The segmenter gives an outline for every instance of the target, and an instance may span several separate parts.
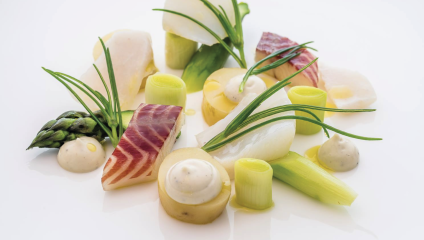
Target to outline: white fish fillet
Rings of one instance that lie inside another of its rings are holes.
[[[373,87],[366,77],[358,72],[346,69],[331,66],[320,62],[319,65],[321,76],[321,80],[325,83],[325,88],[330,98],[338,108],[344,108],[348,109],[363,108],[367,107],[376,101],[377,97]]]
[[[149,70],[153,57],[153,53],[150,34],[146,32],[140,31],[125,30],[116,32],[105,44],[110,50],[119,97],[121,108],[123,110],[128,110],[132,105],[145,77],[152,73]],[[93,66],[89,66],[91,67],[81,76],[81,80],[95,90],[97,90],[107,98],[107,94],[103,84],[97,72]],[[109,88],[110,88],[107,66],[104,53],[102,53],[95,62]],[[78,93],[92,110],[97,110],[98,106],[87,96],[83,93]]]
[[[217,150],[209,153],[224,166],[232,180],[234,177],[234,165],[235,161],[241,158],[254,158],[269,161],[285,156],[289,151],[291,145],[295,135],[296,124],[295,120],[282,120],[264,126],[249,133]],[[223,131],[228,124],[258,95],[251,93],[243,98],[243,99],[234,110],[223,119],[196,136],[198,144],[202,146],[219,133]],[[260,105],[252,114],[274,107],[291,103],[284,89],[274,94]],[[279,116],[290,115],[294,115],[293,110],[288,112],[277,114],[259,121],[253,123],[245,127],[245,129],[272,118]]]
[[[182,13],[195,19],[207,26],[218,35],[222,39],[227,36],[226,32],[217,18],[210,9],[205,6],[200,0],[166,0],[164,8],[170,10]],[[218,42],[211,34],[195,23],[188,19],[174,14],[164,12],[163,19],[163,29],[168,32],[175,34],[193,41],[202,43],[210,46]],[[234,27],[235,22],[234,9],[231,0],[208,0],[219,9],[219,4],[224,8],[229,19]]]

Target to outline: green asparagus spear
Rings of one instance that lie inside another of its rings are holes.
[[[221,44],[215,44],[211,46],[205,45],[203,44],[197,51],[193,56],[190,61],[185,68],[182,77],[181,77],[186,84],[188,94],[189,93],[196,92],[202,90],[204,83],[211,73],[223,67],[230,54]],[[240,13],[241,21],[250,11],[246,3],[239,3],[238,6]],[[230,39],[228,37],[223,40],[227,45],[232,46]]]
[[[67,111],[59,116],[57,119],[49,121],[39,131],[27,150],[35,147],[44,148],[60,148],[66,141],[71,141],[83,136],[93,137],[101,143],[107,135],[103,129],[99,125],[89,114],[83,112],[71,111]],[[123,123],[125,129],[132,117],[134,111],[128,110],[130,111],[123,111],[122,114],[124,120]],[[93,113],[102,123],[106,123],[101,111],[97,111]]]

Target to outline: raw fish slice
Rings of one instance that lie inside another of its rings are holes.
[[[144,70],[142,82],[140,89],[144,88],[146,83],[147,77],[159,71],[155,65],[153,57],[150,62]],[[101,43],[99,39],[95,45],[93,49],[93,56],[94,60],[96,60],[100,57],[103,52],[103,48]],[[102,37],[103,42],[107,45],[106,43],[109,41],[116,32],[123,31],[130,31],[132,30],[125,29],[121,29],[112,32]]]
[[[182,13],[195,19],[207,26],[213,31],[222,39],[226,37],[227,35],[224,29],[218,19],[209,8],[208,8],[199,0],[166,0],[164,8],[170,10]],[[168,32],[175,34],[193,41],[202,43],[210,46],[218,42],[209,32],[190,20],[174,14],[164,12],[163,19],[163,29]],[[219,9],[219,5],[223,7],[232,25],[235,25],[234,9],[231,0],[208,0]]]
[[[231,179],[234,179],[234,165],[235,161],[241,158],[254,158],[268,161],[283,157],[288,153],[295,134],[295,120],[284,120],[272,123],[255,130],[232,142],[210,153],[218,161],[225,167]],[[223,119],[196,136],[198,144],[202,146],[219,133],[223,131],[228,124],[254,99],[257,97],[257,94],[252,93],[245,96],[235,109]],[[291,103],[284,89],[274,94],[260,105],[252,114],[274,107]],[[278,116],[294,115],[293,110],[288,112],[277,114],[251,124],[242,129],[242,130],[255,125],[259,123]]]
[[[169,154],[176,140],[177,133],[179,133],[184,122],[184,117],[182,107],[178,106],[174,106],[147,104],[141,104],[134,114],[127,128],[118,145],[105,165],[102,178],[102,184],[105,191],[153,180],[157,179],[159,167],[165,156]]]
[[[274,52],[281,49],[298,45],[299,44],[285,37],[283,37],[273,33],[268,32],[264,32],[257,46],[255,60],[258,61],[264,58]],[[266,73],[275,78],[281,81],[282,80],[294,73],[315,59],[315,56],[306,49],[303,49],[301,54],[297,57],[278,67],[267,71]],[[318,64],[316,62],[299,74],[290,80],[293,86],[309,86],[318,87],[319,75]],[[282,54],[267,61],[262,64],[261,67],[269,64],[287,55],[288,52]]]
[[[377,97],[373,87],[366,77],[358,72],[346,69],[329,66],[330,65],[319,63],[320,67],[321,79],[324,83],[325,88],[332,102],[339,108],[353,109],[360,108],[365,108],[367,107],[376,101]]]
[[[110,50],[113,66],[120,102],[122,111],[130,109],[146,75],[152,73],[148,70],[153,60],[153,54],[150,36],[147,32],[126,30],[114,33],[110,39],[105,44]],[[95,68],[92,66],[81,76],[81,80],[91,87],[107,97],[107,94],[103,84]],[[104,53],[102,53],[95,62],[105,80],[106,84],[110,87],[106,61]],[[82,93],[79,94],[92,110],[97,110],[98,107],[89,97]]]

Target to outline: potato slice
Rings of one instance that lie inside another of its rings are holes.
[[[172,152],[165,158],[159,170],[158,181],[158,190],[161,203],[167,213],[171,216],[181,221],[198,224],[205,224],[214,221],[224,210],[231,194],[231,185],[229,176],[224,168],[220,164],[219,162],[214,159],[207,153],[201,149],[197,148],[183,148]],[[217,169],[220,174],[222,182],[222,188],[220,193],[212,200],[202,204],[193,205],[183,204],[172,199],[167,193],[165,189],[165,178],[170,168],[175,164],[180,161],[193,158],[207,161],[213,165]]]
[[[228,83],[230,79],[236,76],[244,74],[247,72],[247,69],[235,68],[224,68],[216,71],[209,76],[206,81],[203,88],[203,93],[202,112],[205,120],[209,126],[213,125],[220,120],[226,117],[238,104],[233,102],[226,97],[224,93],[225,87]],[[268,88],[279,82],[274,78],[265,74],[260,74],[257,76],[264,81]]]

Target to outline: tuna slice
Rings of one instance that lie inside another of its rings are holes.
[[[257,46],[255,60],[258,61],[264,58],[274,52],[281,49],[298,45],[299,44],[285,37],[280,36],[274,33],[264,32]],[[307,49],[303,49],[301,54],[297,57],[282,65],[274,69],[272,69],[266,72],[269,75],[279,80],[282,80],[300,69],[315,59],[315,56],[308,51]],[[318,87],[319,77],[318,63],[316,62],[296,76],[290,80],[293,86],[309,86]],[[287,53],[284,53],[267,61],[262,64],[261,67],[269,64],[287,55]]]
[[[177,134],[179,133],[184,122],[184,117],[182,107],[178,106],[174,106],[147,104],[141,104],[135,112],[127,128],[118,145],[105,165],[103,172],[102,181],[103,189],[107,191],[122,187],[149,181],[157,179],[159,167],[165,156],[169,154],[176,140]]]

